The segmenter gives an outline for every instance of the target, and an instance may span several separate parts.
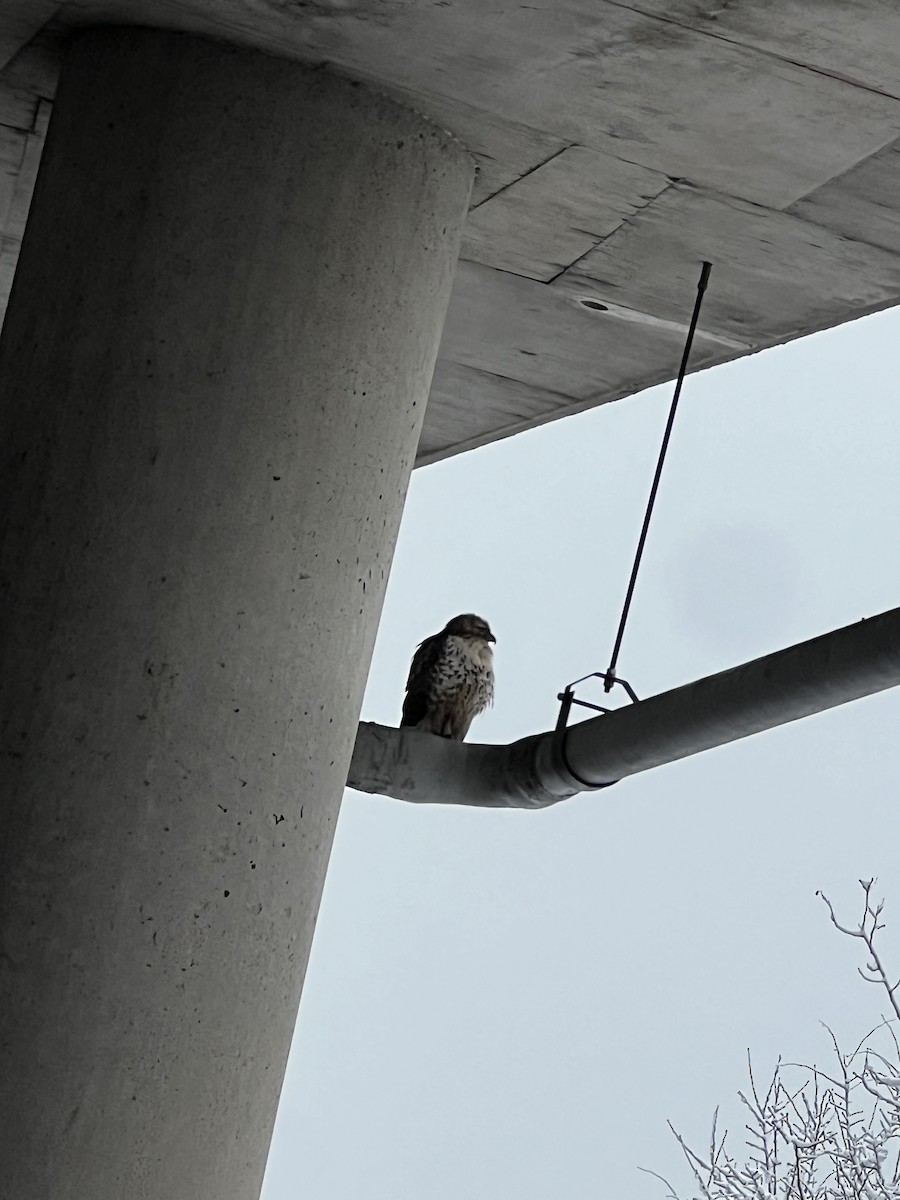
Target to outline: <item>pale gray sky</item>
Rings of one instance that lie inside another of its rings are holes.
[[[888,902],[885,950],[900,969],[900,744],[900,694],[889,692],[534,813],[432,808],[346,793],[272,1148],[263,1200],[661,1200],[665,1189],[638,1166],[680,1178],[680,1161],[666,1119],[703,1146],[716,1103],[737,1132],[747,1047],[763,1073],[777,1057],[827,1060],[826,1020],[848,1042],[869,1030],[884,1006],[856,975],[857,947],[833,931],[814,892],[820,887],[855,919],[859,877],[878,875]],[[641,695],[649,695],[900,604],[897,348],[900,314],[891,312],[688,378],[619,666]],[[501,743],[554,725],[561,686],[607,663],[672,388],[668,385],[414,473],[362,716],[396,724],[412,649],[459,610],[482,612],[498,636],[496,707],[475,723],[469,740]]]

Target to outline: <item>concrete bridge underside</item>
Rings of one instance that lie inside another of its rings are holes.
[[[325,63],[401,99],[462,139],[479,166],[418,458],[421,464],[622,396],[674,375],[700,260],[715,261],[715,283],[705,305],[694,365],[721,362],[895,304],[900,294],[900,12],[893,0],[736,0],[561,0],[543,5],[510,5],[493,0],[318,0],[314,3],[256,0],[7,0],[0,8],[0,306],[8,295],[66,40],[79,26],[124,22],[192,31],[308,63]],[[605,311],[583,307],[584,298],[606,305]]]

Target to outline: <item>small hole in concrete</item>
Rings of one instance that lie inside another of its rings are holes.
[[[593,299],[582,299],[578,302],[584,307],[596,311],[608,311],[608,306],[597,300]]]

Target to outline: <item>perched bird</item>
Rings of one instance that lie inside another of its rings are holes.
[[[496,641],[487,622],[476,614],[460,614],[450,620],[442,631],[425,639],[418,647],[413,658],[407,683],[401,725],[414,727],[456,740],[464,739],[474,718],[493,702],[494,686],[492,643]]]

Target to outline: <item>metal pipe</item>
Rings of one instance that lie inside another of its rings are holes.
[[[460,743],[405,728],[400,730],[369,723],[360,724],[347,786],[416,803],[441,803],[491,807],[542,808],[583,791],[597,789],[622,778],[804,717],[900,684],[900,608],[876,616],[565,729],[534,735],[505,746]]]

